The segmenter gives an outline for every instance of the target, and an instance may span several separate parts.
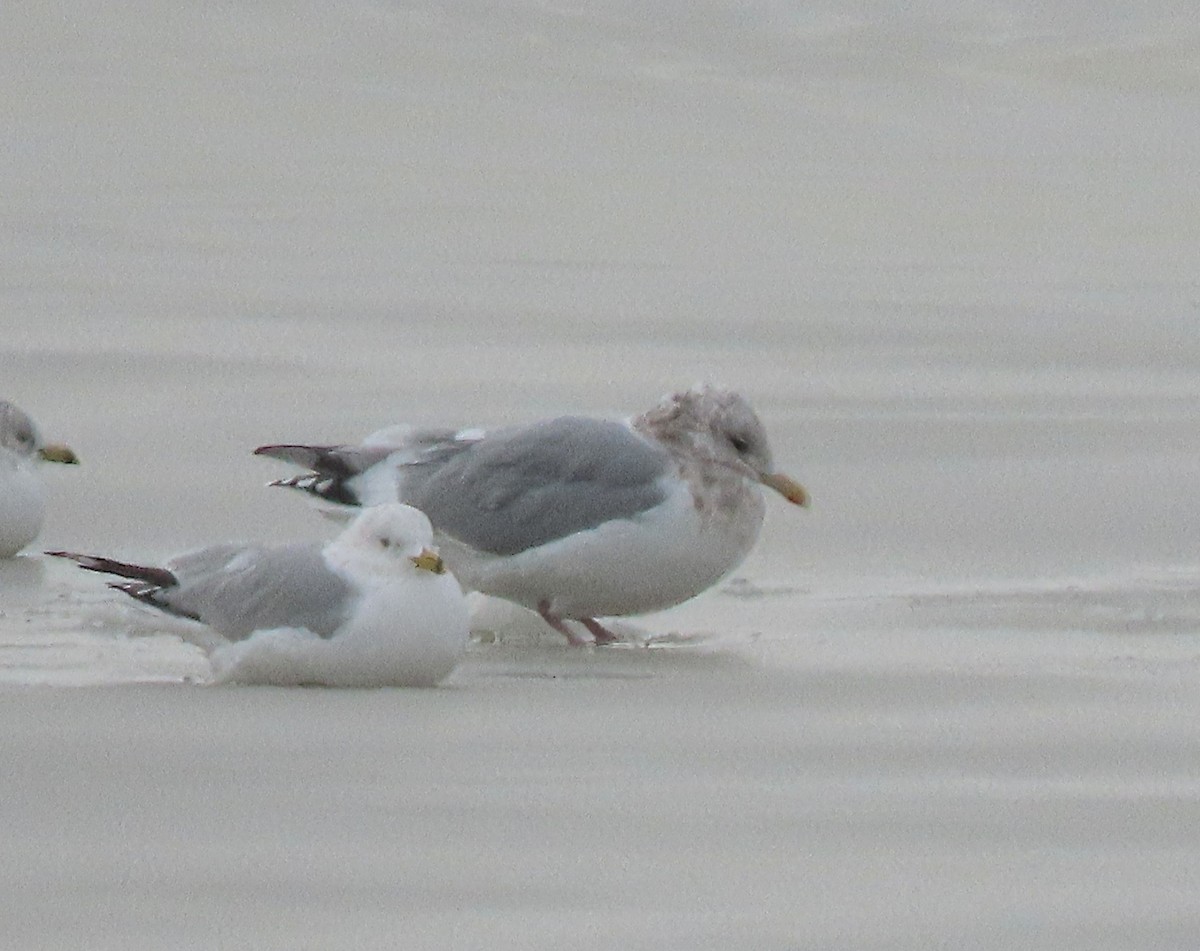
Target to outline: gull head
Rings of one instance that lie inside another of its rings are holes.
[[[670,395],[643,417],[649,430],[665,442],[684,443],[713,462],[730,468],[772,489],[794,504],[807,507],[811,501],[807,491],[791,477],[775,470],[768,438],[763,424],[745,397],[735,391],[710,384],[702,384],[686,391]]]
[[[445,574],[445,565],[433,544],[433,531],[428,518],[419,509],[400,503],[386,503],[364,509],[329,547],[359,570],[381,576]]]
[[[10,402],[0,400],[0,446],[23,458],[37,457],[44,461],[71,464],[78,463],[78,458],[70,448],[64,445],[43,443],[37,428],[28,414]]]

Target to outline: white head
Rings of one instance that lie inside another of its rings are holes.
[[[389,578],[404,577],[418,577],[425,574],[439,575],[445,573],[445,567],[433,544],[432,526],[424,513],[413,507],[398,503],[385,503],[364,509],[327,548],[328,553],[346,566],[352,566],[356,574],[365,573]]]
[[[0,400],[0,447],[7,449],[21,457],[30,458],[36,456],[46,461],[65,463],[74,463],[78,461],[73,451],[64,445],[43,443],[38,429],[28,414],[10,402]]]

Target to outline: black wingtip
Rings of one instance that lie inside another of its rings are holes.
[[[384,447],[363,448],[359,447],[299,445],[293,444],[269,444],[255,448],[254,455],[273,458],[309,470],[300,474],[271,481],[267,486],[295,489],[336,504],[356,507],[361,504],[354,489],[350,484],[354,478],[387,456],[390,450]]]
[[[252,454],[258,456],[264,456],[287,459],[287,453],[302,447],[286,444],[266,444],[258,447],[254,449]]]
[[[344,469],[344,464],[341,460],[342,455],[353,451],[337,446],[292,444],[266,444],[253,449],[253,455],[266,457],[308,468],[321,468],[322,464],[332,466],[339,470]]]
[[[131,580],[120,582],[109,582],[107,587],[121,592],[140,602],[171,615],[203,623],[202,617],[197,613],[173,604],[164,596],[165,588],[150,581]]]
[[[178,585],[178,580],[169,569],[118,561],[107,557],[76,553],[65,551],[45,551],[47,555],[71,560],[84,570],[126,578],[161,588],[169,588]]]

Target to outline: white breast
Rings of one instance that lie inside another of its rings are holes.
[[[6,451],[0,451],[0,557],[11,557],[35,538],[40,530],[44,520],[45,502],[44,488],[30,465],[18,459]]]
[[[328,643],[331,666],[346,669],[341,682],[368,685],[429,685],[439,682],[453,670],[465,650],[469,636],[469,613],[457,581],[449,574],[438,576],[430,574],[374,591],[355,614]]]

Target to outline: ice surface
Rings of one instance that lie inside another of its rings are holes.
[[[778,463],[813,491],[810,514],[771,503],[761,544],[730,583],[674,610],[634,621],[650,647],[570,653],[497,608],[481,616],[502,634],[478,645],[447,688],[427,693],[205,688],[203,654],[77,572],[28,557],[0,566],[0,793],[7,815],[0,916],[13,947],[820,948],[1190,949],[1200,941],[1197,638],[1200,204],[1195,9],[1163,0],[1119,12],[1080,2],[867,4],[393,3],[193,5],[7,5],[0,12],[0,94],[6,107],[1,360],[5,391],[85,460],[69,480],[52,474],[44,546],[150,558],[224,539],[327,537],[336,529],[264,482],[279,473],[248,452],[262,442],[358,439],[387,424],[494,424],[561,412],[631,412],[679,386],[710,378],[747,391],[770,429]]]

